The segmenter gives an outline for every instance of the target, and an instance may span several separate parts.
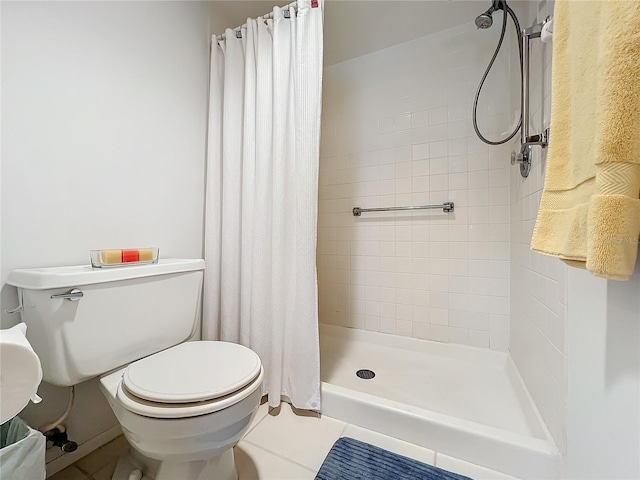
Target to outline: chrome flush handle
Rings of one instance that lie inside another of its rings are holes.
[[[61,294],[59,294],[51,295],[50,299],[64,299],[75,302],[75,301],[79,301],[84,295],[82,291],[80,289],[74,288],[65,293]]]

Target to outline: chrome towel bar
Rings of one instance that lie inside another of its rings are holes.
[[[427,209],[442,209],[444,213],[449,213],[454,212],[454,202],[444,202],[446,203],[435,205],[407,206],[395,207],[367,208],[354,207],[352,211],[354,216],[361,216],[362,213],[371,212],[394,211],[418,210]]]

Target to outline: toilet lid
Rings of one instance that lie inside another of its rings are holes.
[[[261,369],[261,363],[257,354],[248,348],[237,344],[217,341],[196,341],[181,344],[135,362],[127,367],[123,376],[123,384],[130,393],[145,400],[162,403],[186,403],[210,400],[230,394],[244,387],[256,378]]]

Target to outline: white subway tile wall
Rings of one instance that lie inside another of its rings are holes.
[[[537,254],[530,250],[530,242],[539,206],[544,181],[545,163],[544,152],[538,147],[534,147],[534,159],[530,175],[524,180],[515,167],[511,172],[511,282],[511,309],[510,352],[527,387],[558,446],[565,452],[566,438],[566,345],[565,336],[567,317],[567,266],[558,259]],[[550,124],[551,65],[552,45],[533,41],[531,53],[531,133],[537,133]],[[531,2],[529,17],[538,22],[553,14],[553,3],[545,1],[540,3]]]
[[[507,351],[509,341],[510,277],[510,196],[509,147],[489,147],[476,138],[472,127],[471,109],[477,84],[495,48],[496,36],[477,29],[471,23],[328,67],[324,70],[322,137],[320,167],[318,259],[320,319],[323,323]],[[493,139],[512,127],[514,116],[510,94],[509,54],[500,55],[482,93],[478,111],[480,128]],[[455,213],[447,214],[439,210],[364,213],[361,217],[353,217],[351,208],[438,204],[449,201],[455,202]]]

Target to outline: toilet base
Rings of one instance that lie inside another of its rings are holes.
[[[238,480],[238,475],[235,463],[233,447],[206,461],[176,462],[163,462],[146,457],[133,449],[129,454],[120,457],[111,480],[208,480],[212,479],[221,480]]]
[[[111,480],[127,480],[135,478],[134,472],[138,470],[144,472],[140,480],[152,480],[154,477],[144,473],[145,470],[147,470],[146,465],[141,462],[133,456],[133,452],[132,449],[129,453],[124,455],[119,458]]]

